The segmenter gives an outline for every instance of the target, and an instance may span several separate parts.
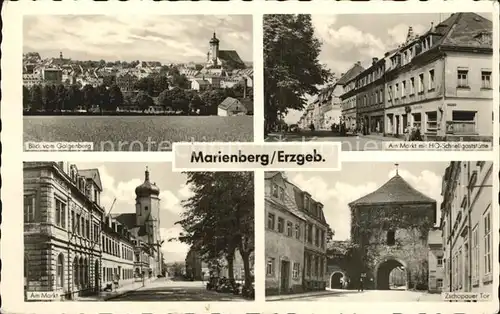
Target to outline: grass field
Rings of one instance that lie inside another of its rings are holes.
[[[79,116],[75,117],[63,116],[25,116],[23,120],[24,142],[94,142],[94,151],[170,151],[172,142],[253,142],[253,116],[235,116],[231,117],[203,116],[128,116],[121,117],[113,116]]]

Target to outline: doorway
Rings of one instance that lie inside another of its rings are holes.
[[[341,289],[343,288],[342,283],[342,278],[345,276],[340,272],[335,272],[331,277],[330,288],[333,289]]]
[[[100,267],[99,266],[99,261],[97,260],[95,261],[94,272],[94,287],[96,292],[100,291],[99,276]]]
[[[282,261],[281,264],[281,293],[288,293],[289,289],[289,285],[290,267],[290,262],[288,261]]]

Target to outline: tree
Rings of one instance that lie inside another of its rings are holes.
[[[157,75],[153,77],[154,95],[154,96],[158,96],[159,94],[165,90],[168,90],[169,86],[168,78],[164,75]]]
[[[153,78],[148,76],[140,79],[134,84],[135,89],[144,92],[149,95],[154,95],[155,85],[154,86],[155,83]]]
[[[192,172],[187,174],[188,178],[187,184],[192,186],[193,195],[182,203],[186,209],[182,216],[182,220],[178,221],[184,230],[179,239],[181,241],[193,245],[202,253],[212,259],[222,256],[226,258],[230,277],[232,280],[232,262],[236,248],[242,257],[245,274],[245,285],[248,289],[252,282],[252,276],[250,270],[250,257],[254,250],[254,181],[252,172]]]
[[[59,110],[63,109],[65,98],[66,100],[66,89],[64,85],[62,84],[60,84],[56,86],[55,91],[54,108],[55,110]]]
[[[23,86],[23,109],[26,110],[30,107],[31,100],[30,97],[30,93],[29,89],[25,86]]]
[[[317,86],[328,80],[329,72],[319,63],[318,59],[321,49],[321,42],[315,37],[310,15],[299,15],[282,14],[278,15],[264,15],[264,94],[265,116],[265,132],[272,130],[277,121],[291,109],[302,110],[306,102],[304,95],[317,93]]]
[[[62,109],[69,110],[74,110],[83,103],[83,96],[82,92],[77,85],[73,85],[71,86],[70,86],[65,96]]]
[[[55,110],[56,108],[55,104],[56,98],[55,88],[54,85],[45,85],[42,90],[42,95],[44,107],[45,110],[51,112]]]
[[[193,113],[200,113],[203,108],[204,104],[199,95],[197,94],[196,94],[192,96],[192,97],[189,104],[189,111]]]
[[[213,115],[217,114],[218,107],[224,100],[227,96],[226,97],[226,92],[220,89],[211,89],[213,90],[208,90],[203,92],[200,96],[201,99],[205,105],[205,107],[199,113],[209,115]]]
[[[188,79],[187,79],[185,75],[175,74],[172,77],[172,85],[178,87],[182,89],[189,89],[190,87],[190,83]]]
[[[101,112],[106,109],[109,108],[109,100],[110,102],[109,96],[109,92],[105,85],[99,85],[96,90],[96,101],[99,107]]]
[[[159,94],[158,99],[159,105],[161,105],[165,110],[172,107],[172,100],[170,96],[170,91],[168,90],[164,90]]]
[[[184,113],[188,112],[189,110],[189,104],[190,100],[187,96],[185,91],[178,87],[176,87],[171,90],[169,90],[169,93],[171,101],[171,107],[176,111],[180,111]]]
[[[44,110],[44,106],[42,94],[42,88],[38,85],[34,85],[31,90],[30,95],[31,110],[33,111]]]
[[[109,92],[109,103],[108,110],[115,111],[118,107],[123,105],[124,101],[124,98],[122,93],[119,87],[115,84],[110,87]]]
[[[92,85],[88,84],[87,84],[83,87],[82,91],[83,95],[82,96],[82,100],[86,110],[89,110],[92,106],[97,104],[97,99],[96,92]]]
[[[143,92],[140,92],[137,96],[135,102],[140,108],[143,112],[149,108],[149,107],[154,105],[154,101],[153,100],[150,96]]]

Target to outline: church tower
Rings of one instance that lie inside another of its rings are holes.
[[[135,189],[136,199],[136,225],[140,227],[139,235],[150,244],[156,244],[159,240],[159,216],[160,200],[159,195],[160,191],[156,184],[150,182],[149,171],[146,167],[144,182]]]
[[[216,36],[216,33],[214,32],[212,37],[209,43],[210,46],[209,51],[209,60],[206,60],[214,66],[217,66],[217,61],[219,53],[219,40]]]

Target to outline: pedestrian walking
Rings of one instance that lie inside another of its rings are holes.
[[[364,278],[362,274],[360,277],[358,289],[358,293],[359,291],[363,292],[364,290]]]

